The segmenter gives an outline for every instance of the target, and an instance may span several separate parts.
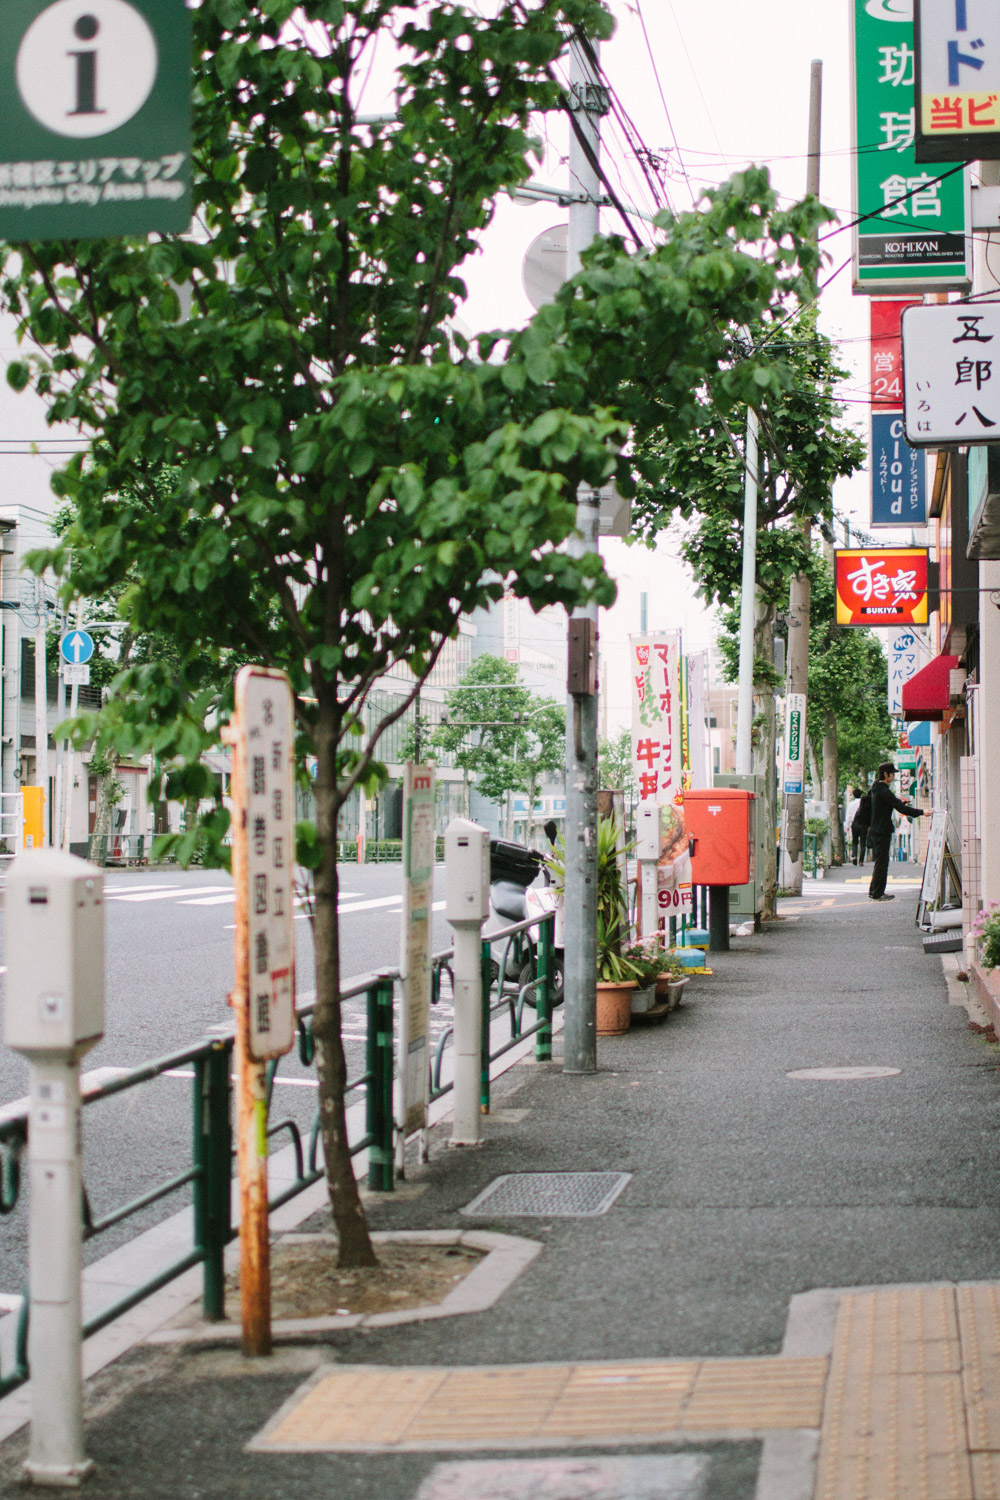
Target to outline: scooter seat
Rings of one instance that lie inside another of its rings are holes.
[[[522,922],[527,917],[524,888],[510,881],[500,880],[494,882],[491,888],[491,899],[496,914],[512,922]]]

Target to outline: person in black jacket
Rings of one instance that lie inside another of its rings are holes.
[[[870,899],[880,901],[895,899],[892,895],[885,892],[893,827],[892,816],[894,810],[911,818],[923,816],[922,810],[899,800],[891,791],[891,783],[896,773],[893,763],[887,762],[879,766],[876,778],[871,789],[871,819],[869,837],[874,863],[869,890]]]
[[[855,865],[866,863],[871,815],[871,792],[862,785],[855,788],[855,796],[858,800],[858,806],[851,824],[852,843],[851,858]]]

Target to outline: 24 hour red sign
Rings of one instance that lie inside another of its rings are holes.
[[[865,548],[839,550],[835,553],[836,621],[838,625],[867,627],[924,624],[928,617],[928,552],[926,548]]]

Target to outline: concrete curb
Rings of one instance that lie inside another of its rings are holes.
[[[520,1237],[481,1231],[429,1231],[376,1232],[371,1237],[376,1244],[406,1243],[411,1244],[463,1245],[486,1251],[484,1259],[439,1303],[393,1312],[339,1315],[273,1320],[272,1332],[276,1340],[293,1341],[305,1335],[347,1331],[361,1327],[382,1328],[484,1311],[494,1304],[541,1252],[543,1244]],[[198,1323],[190,1327],[158,1329],[147,1336],[143,1342],[156,1345],[179,1345],[230,1344],[241,1340],[242,1329],[237,1323]],[[281,1237],[288,1243],[302,1243],[331,1240],[332,1236],[297,1234]]]

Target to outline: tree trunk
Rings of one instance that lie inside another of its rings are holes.
[[[808,690],[808,667],[810,600],[810,579],[804,574],[792,578],[789,589],[787,689],[789,693],[806,695]],[[802,793],[786,793],[784,801],[784,828],[782,857],[784,886],[793,894],[802,895],[804,836],[804,789]]]
[[[350,1153],[346,1117],[347,1068],[341,1033],[340,964],[338,916],[337,825],[339,812],[336,778],[336,734],[332,706],[321,704],[316,734],[317,772],[315,787],[317,828],[323,860],[315,873],[315,910],[313,919],[316,996],[314,1022],[322,1139],[331,1209],[338,1237],[338,1265],[345,1268],[377,1265]]]
[[[839,778],[837,732],[836,718],[832,710],[828,710],[823,742],[824,796],[829,808],[831,839],[831,864],[842,865],[845,859],[844,830],[839,805]]]
[[[807,735],[806,744],[810,781],[814,798],[821,787],[821,779],[813,741]]]
[[[754,708],[757,725],[753,749],[753,773],[762,778],[764,790],[766,828],[774,829],[777,800],[776,775],[776,722],[774,692],[771,683],[755,686]],[[778,885],[777,854],[773,835],[766,839],[765,865],[763,875],[763,918],[775,917]],[[772,661],[774,606],[764,606],[755,623],[754,642],[754,657],[768,662]]]
[[[112,815],[115,807],[120,800],[121,785],[117,780],[116,774],[120,758],[113,749],[109,749],[104,757],[104,768],[98,779],[98,795],[94,829],[91,838],[90,847],[91,857],[103,864],[107,857]]]

